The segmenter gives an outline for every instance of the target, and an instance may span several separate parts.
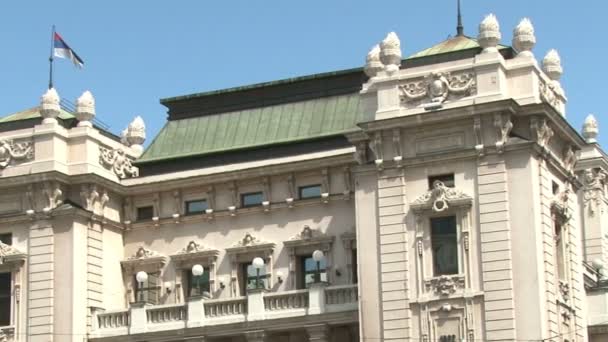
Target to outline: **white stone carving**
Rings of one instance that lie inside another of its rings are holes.
[[[475,115],[473,119],[474,120],[473,125],[474,132],[476,141],[475,149],[479,157],[481,157],[485,154],[484,149],[483,136],[481,131],[482,125],[481,118],[479,115]]]
[[[563,73],[563,69],[561,63],[561,59],[558,52],[554,49],[551,49],[546,55],[543,60],[543,70],[551,80],[555,81],[559,81]]]
[[[10,245],[4,243],[4,242],[0,241],[0,265],[12,262],[19,261],[24,261],[27,256],[25,253]]]
[[[560,280],[559,283],[559,288],[562,298],[566,303],[569,299],[570,287],[568,283]]]
[[[103,189],[102,192],[102,194],[99,201],[101,210],[100,212],[103,217],[105,213],[105,209],[110,200],[109,195],[107,189]]]
[[[561,64],[561,58],[556,50],[551,49],[543,59],[543,69],[545,73],[551,81],[547,82],[541,79],[540,86],[540,91],[541,99],[552,105],[555,108],[564,116],[564,92],[559,81],[563,72]]]
[[[48,212],[60,206],[63,202],[63,192],[58,182],[47,182],[44,184],[43,193],[47,200],[47,205],[43,209],[44,212]]]
[[[569,200],[571,192],[570,188],[566,185],[565,189],[557,194],[555,196],[551,203],[551,208],[565,219],[565,221],[570,220],[569,211]]]
[[[596,139],[599,133],[599,129],[597,120],[596,119],[593,114],[589,114],[586,118],[583,125],[582,130],[582,134],[585,139],[587,143],[596,143],[597,141]]]
[[[436,294],[442,296],[448,296],[454,293],[459,289],[463,289],[465,285],[465,281],[463,276],[457,275],[442,275],[442,276],[430,279],[425,281],[425,285],[427,289],[427,291],[431,291]]]
[[[0,168],[3,169],[10,165],[13,161],[20,160],[24,160],[33,159],[34,155],[34,148],[32,142],[26,142],[16,143],[12,140],[6,140],[2,139],[0,142]]]
[[[308,225],[305,225],[302,231],[291,238],[290,240],[310,240],[314,238],[321,237],[325,237],[325,234],[319,230],[315,229],[311,229]]]
[[[462,72],[453,75],[448,72],[432,72],[421,80],[407,83],[399,87],[401,95],[401,102],[407,103],[416,102],[422,102],[429,103],[433,106],[437,106],[449,99],[457,99],[476,94],[476,78],[474,72]]]
[[[534,56],[531,50],[532,50],[536,43],[536,39],[533,25],[529,18],[523,18],[513,31],[513,37],[512,44],[514,48],[518,51],[518,56],[527,57],[533,58]]]
[[[494,125],[497,131],[497,141],[495,145],[498,153],[502,153],[504,150],[504,146],[508,141],[509,135],[513,127],[513,123],[511,121],[509,116],[505,117],[501,114],[496,114],[494,118]]]
[[[483,53],[493,52],[497,52],[497,46],[501,39],[501,35],[499,23],[495,15],[489,13],[479,25],[478,43],[483,49]]]
[[[154,251],[147,249],[142,246],[140,246],[136,252],[126,260],[133,260],[146,259],[154,257],[158,257],[162,255]]]
[[[383,154],[382,137],[382,133],[380,132],[376,132],[373,137],[373,141],[371,141],[369,145],[370,149],[374,156],[374,161],[377,167],[380,172],[383,168]]]
[[[245,233],[247,234],[240,240],[235,243],[233,247],[245,247],[257,245],[266,243],[257,239],[256,237],[249,233]]]
[[[80,197],[81,195],[82,204],[86,210],[94,212],[95,208],[95,204],[99,199],[99,194],[97,188],[95,184],[88,186],[87,184],[83,184],[81,188]]]
[[[56,118],[60,115],[60,98],[57,92],[54,88],[50,88],[42,95],[41,100],[40,109],[40,113],[43,119],[42,123],[46,124],[49,123],[55,123],[57,122]]]
[[[367,54],[366,63],[364,70],[367,76],[371,78],[377,76],[378,72],[383,71],[384,69],[384,64],[382,63],[380,58],[381,50],[379,45],[375,45]]]
[[[575,152],[572,146],[568,146],[564,151],[563,157],[562,159],[564,168],[568,171],[566,172],[572,173],[577,160]]]
[[[125,260],[121,261],[121,264],[126,270],[131,272],[137,270],[145,270],[148,272],[155,272],[161,269],[165,265],[167,261],[167,257],[157,252],[147,249],[142,246],[140,246],[134,254]]]
[[[196,253],[208,250],[210,250],[199,244],[194,241],[190,241],[187,246],[175,254],[183,254]]]
[[[131,161],[129,158],[121,148],[114,149],[110,149],[100,146],[100,158],[99,160],[100,164],[111,170],[113,172],[121,179],[129,177],[138,177],[138,168],[133,166]]]
[[[386,37],[380,44],[380,61],[384,64],[386,72],[390,75],[398,71],[401,64],[402,53],[401,51],[399,38],[395,32],[390,32]]]
[[[598,208],[602,208],[602,202],[605,195],[605,191],[607,174],[603,169],[586,169],[583,175],[584,193],[583,197],[585,205],[587,205],[590,215],[593,217]]]
[[[554,133],[553,129],[549,126],[546,120],[547,119],[542,119],[540,125],[537,125],[536,130],[537,142],[540,147],[547,150],[550,139],[553,137]]]
[[[457,189],[448,187],[442,182],[437,180],[433,184],[433,188],[415,200],[412,204],[412,208],[415,210],[426,209],[430,209],[435,212],[442,212],[448,209],[453,204],[465,204],[470,205],[472,198],[461,191]]]
[[[91,122],[95,116],[95,100],[91,92],[87,90],[77,99],[76,104],[76,111],[75,115],[77,120],[79,121],[78,126],[82,126],[93,127]]]
[[[128,125],[125,135],[126,140],[131,148],[136,152],[139,157],[143,152],[143,144],[145,140],[146,136],[145,129],[145,124],[143,120],[139,115]]]

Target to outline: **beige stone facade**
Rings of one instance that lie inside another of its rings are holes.
[[[298,104],[304,98],[331,98],[341,89],[355,86],[359,109],[370,118],[335,136],[232,150],[216,154],[148,161],[150,150],[141,154],[146,127],[138,117],[119,138],[90,123],[96,111],[91,93],[83,94],[73,115],[64,116],[54,89],[43,96],[37,118],[0,122],[0,271],[1,339],[8,341],[367,341],[603,341],[608,339],[608,295],[603,267],[608,263],[607,156],[596,142],[597,122],[589,116],[580,135],[566,120],[566,95],[560,84],[561,66],[557,52],[550,52],[541,65],[532,54],[533,27],[523,20],[513,40],[519,51],[497,45],[501,33],[495,16],[483,20],[477,40],[459,35],[454,38],[478,44],[464,49],[403,59],[398,35],[391,34],[368,55],[364,78],[362,70],[227,91],[243,98],[260,89],[293,98],[272,101]],[[170,102],[170,120],[180,122],[180,110],[208,110],[194,106],[197,96]],[[310,79],[337,87],[315,94]],[[340,75],[364,81],[347,85]],[[203,101],[213,101],[215,94],[201,96]],[[186,134],[169,140],[176,145]],[[257,275],[252,265],[260,263]]]

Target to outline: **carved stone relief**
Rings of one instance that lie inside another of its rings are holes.
[[[8,263],[24,261],[27,256],[25,253],[19,250],[13,246],[6,244],[0,241],[0,265]]]
[[[607,175],[605,171],[601,169],[585,169],[583,176],[584,192],[583,197],[585,205],[588,207],[589,213],[592,217],[599,208],[602,208],[602,202],[605,195],[606,179]]]
[[[471,71],[467,72],[463,72],[453,75],[448,72],[432,72],[421,80],[410,82],[400,86],[401,98],[401,103],[417,105],[421,103],[439,106],[446,101],[476,94],[476,81],[475,74]]]
[[[546,119],[541,119],[540,122],[536,122],[536,126],[535,130],[536,134],[536,140],[538,144],[543,150],[547,150],[549,143],[550,139],[553,137],[554,133],[553,129],[547,123]]]
[[[435,212],[442,212],[448,209],[452,203],[463,202],[458,204],[471,204],[472,198],[461,191],[457,189],[448,187],[441,181],[435,181],[433,184],[433,188],[418,198],[412,203],[413,210],[430,209]]]
[[[577,160],[575,152],[572,146],[568,146],[565,150],[564,152],[563,159],[563,163],[564,167],[568,173],[572,173]]]
[[[44,182],[43,192],[44,196],[47,201],[46,205],[43,209],[44,212],[47,212],[60,206],[63,202],[63,192],[58,182]]]
[[[5,168],[15,161],[20,161],[24,160],[33,159],[34,155],[34,148],[32,142],[26,142],[16,143],[12,140],[0,140],[0,170]]]
[[[562,114],[563,114],[564,102],[562,99],[563,95],[563,91],[558,83],[557,85],[553,82],[547,82],[541,79],[539,83],[539,91],[541,100],[549,104]]]
[[[431,291],[436,294],[442,296],[448,296],[454,293],[459,289],[463,289],[465,285],[465,280],[463,276],[457,275],[442,275],[442,276],[430,279],[425,281],[425,284],[427,291]]]
[[[124,151],[120,148],[116,149],[108,149],[100,146],[100,164],[115,173],[121,179],[129,177],[137,177],[139,172],[138,168],[133,166],[131,160],[126,156]]]
[[[494,118],[494,125],[496,129],[497,135],[497,141],[495,145],[498,153],[503,153],[505,145],[508,141],[510,133],[513,127],[513,123],[508,115],[504,116],[501,114],[496,114]]]

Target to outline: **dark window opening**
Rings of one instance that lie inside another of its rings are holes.
[[[559,280],[565,280],[565,272],[566,266],[565,264],[564,251],[563,230],[561,222],[560,223],[558,219],[554,221],[555,237],[556,261],[557,275]]]
[[[444,174],[442,175],[429,176],[428,179],[428,183],[429,189],[430,189],[434,188],[433,184],[434,184],[436,180],[442,182],[445,186],[450,187],[455,187],[454,174]]]
[[[352,249],[351,254],[352,252],[352,281],[354,284],[358,283],[358,268],[357,253],[357,249],[355,248],[356,249]]]
[[[12,233],[3,233],[5,234],[0,234],[0,241],[6,245],[12,245]]]
[[[553,181],[552,184],[552,191],[553,195],[557,195],[559,192],[560,187],[559,186],[556,182]]]
[[[210,285],[210,271],[208,267],[204,267],[204,273],[200,276],[194,276],[190,270],[185,271],[187,282],[187,290],[186,297],[205,296],[210,297],[211,288]]]
[[[300,256],[299,259],[297,274],[297,289],[303,289],[308,288],[310,284],[318,282],[327,282],[326,262],[325,258],[319,262],[319,266],[317,263],[312,257],[312,255],[307,255],[305,256]]]
[[[439,342],[456,342],[456,335],[443,335],[439,337]]]
[[[0,326],[7,326],[11,325],[11,273],[0,273]]]
[[[431,218],[431,241],[433,257],[434,276],[458,274],[458,261],[456,216],[448,216],[450,217]]]
[[[316,184],[318,185],[312,185],[299,187],[299,197],[300,199],[319,198],[321,197],[321,185]]]
[[[152,206],[146,206],[144,207],[138,207],[137,210],[137,220],[139,221],[152,219],[154,215],[154,211]]]
[[[254,192],[256,193],[251,193],[241,194],[241,203],[242,207],[249,207],[261,205],[264,199],[263,197],[263,193],[261,192]]]
[[[259,283],[257,283],[258,279],[257,273],[257,269],[250,263],[242,263],[240,269],[240,282],[239,280],[241,295],[246,295],[247,291],[251,289],[262,288],[269,289],[269,276],[266,271],[266,265],[259,270]]]
[[[158,304],[159,284],[160,279],[158,273],[149,273],[147,281],[142,283],[138,282],[135,275],[133,280],[135,284],[135,302],[144,302],[152,304]]]
[[[201,200],[196,200],[186,201],[186,215],[188,215],[202,213],[207,209],[208,209],[208,205],[207,200],[203,199],[199,199]]]

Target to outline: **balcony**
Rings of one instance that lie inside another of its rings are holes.
[[[98,311],[94,313],[91,337],[97,339],[127,335],[192,328],[197,328],[229,324],[230,330],[234,330],[234,324],[267,320],[280,320],[298,317],[307,316],[307,322],[311,322],[310,317],[317,315],[320,322],[326,322],[332,315],[337,316],[341,313],[351,313],[345,316],[347,320],[355,317],[358,309],[358,293],[357,285],[330,286],[323,284],[313,284],[309,289],[279,292],[267,292],[263,290],[252,290],[244,297],[221,299],[205,299],[201,297],[191,298],[187,304],[167,305],[149,305],[141,303],[133,303],[129,309],[114,311]]]

